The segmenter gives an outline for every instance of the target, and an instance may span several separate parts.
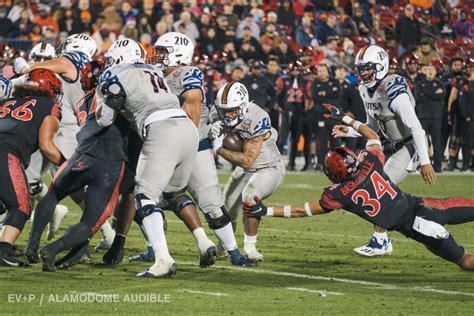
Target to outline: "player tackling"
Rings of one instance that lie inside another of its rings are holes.
[[[460,197],[440,199],[416,197],[403,192],[396,186],[385,172],[384,163],[384,156],[379,138],[376,132],[366,125],[351,118],[331,105],[325,105],[331,112],[332,118],[351,127],[367,139],[366,149],[357,156],[349,149],[345,147],[337,147],[330,150],[326,156],[324,170],[327,176],[333,183],[332,187],[325,188],[320,199],[295,206],[288,205],[278,208],[270,208],[265,206],[256,195],[255,199],[256,203],[244,203],[244,212],[251,217],[271,216],[280,217],[303,217],[323,214],[338,209],[343,209],[353,213],[374,224],[388,230],[394,230],[425,245],[431,252],[444,259],[455,263],[465,270],[474,270],[474,255],[470,254],[454,240],[453,236],[443,227],[447,224],[459,224],[474,221],[474,199]],[[349,127],[342,125],[336,125],[333,130],[333,136],[339,136],[348,132]]]

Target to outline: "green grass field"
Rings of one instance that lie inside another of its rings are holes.
[[[56,273],[41,272],[41,265],[20,269],[0,268],[0,314],[127,314],[131,315],[146,314],[152,315],[173,314],[187,315],[206,314],[229,314],[240,315],[271,314],[315,315],[320,314],[383,315],[472,315],[474,307],[474,273],[461,271],[458,267],[434,256],[421,245],[396,233],[392,233],[394,252],[391,256],[379,258],[364,258],[356,255],[352,249],[365,243],[372,233],[372,225],[347,212],[337,211],[330,214],[311,218],[295,219],[263,218],[257,246],[265,256],[264,263],[255,268],[232,267],[227,261],[218,261],[214,267],[203,269],[198,267],[197,249],[193,237],[172,213],[167,213],[168,223],[167,237],[171,253],[178,264],[178,273],[170,279],[143,279],[135,277],[136,273],[146,269],[150,264],[132,264],[125,260],[122,264],[112,267],[101,265],[102,253],[93,253],[94,265],[78,265],[67,271],[61,270]],[[295,204],[319,198],[322,188],[329,183],[321,174],[289,174],[277,193],[267,200],[268,205]],[[441,176],[434,187],[425,187],[420,176],[413,175],[407,178],[400,187],[406,191],[416,195],[439,197],[456,196],[474,197],[474,176]],[[466,249],[474,252],[474,222],[458,226],[449,226],[449,230]],[[104,296],[96,296],[96,302],[64,302],[64,295],[80,293],[114,294],[115,303],[99,302]],[[133,223],[126,247],[126,257],[144,249],[144,242],[137,227]],[[60,232],[79,219],[79,210],[68,199],[66,203],[72,211],[66,218]],[[148,302],[130,302],[135,294],[148,294]],[[28,223],[18,244],[23,249],[31,224]],[[237,233],[239,244],[242,248],[242,224]],[[224,172],[219,178],[223,185],[230,174]],[[99,233],[90,244],[97,245],[100,239]],[[159,296],[161,302],[151,301]]]

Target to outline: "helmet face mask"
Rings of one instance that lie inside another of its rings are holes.
[[[361,84],[369,88],[373,88],[388,74],[389,68],[389,59],[387,53],[381,47],[374,45],[363,47],[357,54],[355,65]]]
[[[221,87],[217,94],[215,106],[219,116],[225,126],[233,128],[243,121],[248,111],[248,105],[249,101],[248,96],[248,92],[244,85],[238,82],[230,82]]]
[[[173,47],[155,46],[153,52],[154,50],[155,55],[151,58],[151,63],[155,64],[159,67],[161,68],[165,68],[169,66],[170,62],[169,58],[169,54],[173,52],[174,48]]]
[[[185,65],[190,65],[193,60],[194,50],[195,46],[189,37],[184,34],[176,32],[168,32],[158,38],[153,47],[155,55],[150,61],[152,63],[157,65],[158,67],[163,68]]]

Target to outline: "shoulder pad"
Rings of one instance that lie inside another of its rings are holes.
[[[62,54],[61,53],[61,57],[65,57],[69,59],[75,66],[78,70],[82,69],[86,63],[90,62],[91,60],[85,53],[77,51],[69,51],[71,52],[66,52]]]
[[[390,78],[387,77],[388,81],[386,84],[386,91],[390,102],[392,102],[395,98],[401,94],[406,93],[408,93],[409,89],[408,84],[405,78],[398,75],[394,75]]]
[[[196,67],[186,67],[185,71],[183,75],[182,84],[184,91],[192,89],[202,89],[204,85],[204,75],[201,70]]]

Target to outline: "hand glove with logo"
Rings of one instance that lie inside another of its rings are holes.
[[[331,104],[327,103],[323,103],[323,106],[331,113],[329,114],[324,114],[324,117],[327,118],[331,119],[337,122],[337,123],[341,123],[341,122],[347,125],[352,121],[352,118],[348,116],[341,110],[335,106]]]
[[[223,127],[222,126],[222,121],[217,121],[211,125],[208,135],[209,139],[213,140],[219,138],[217,137],[221,136]]]
[[[253,217],[257,218],[268,215],[267,214],[268,208],[263,203],[259,197],[255,196],[254,198],[256,203],[254,204],[251,202],[243,202],[243,210],[246,216]]]

